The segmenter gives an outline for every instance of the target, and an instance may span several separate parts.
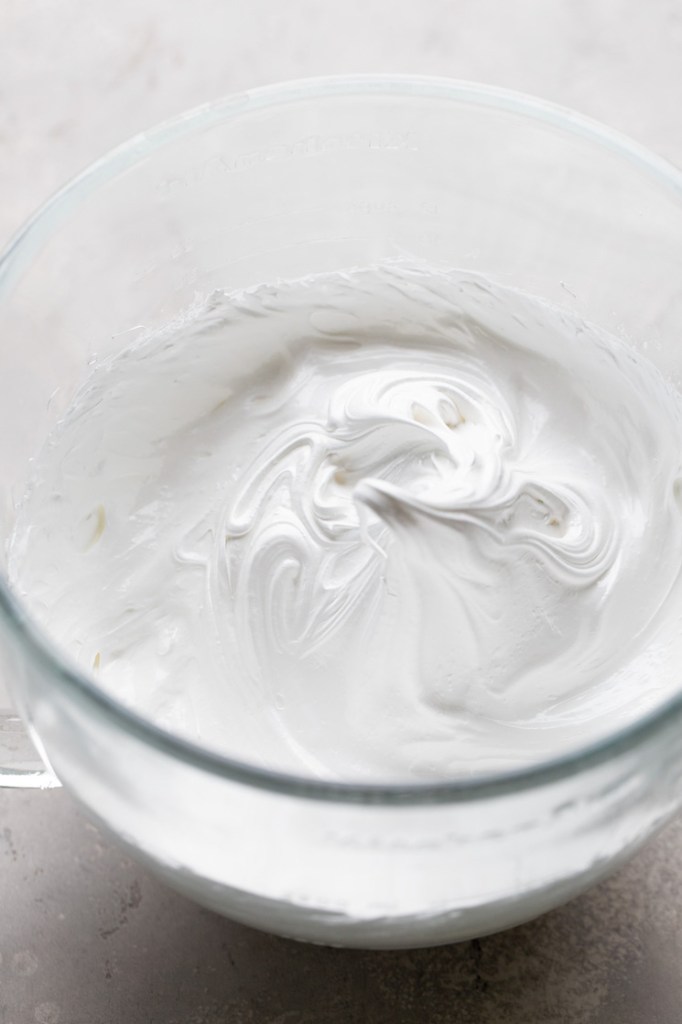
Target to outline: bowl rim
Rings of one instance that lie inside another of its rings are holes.
[[[208,127],[268,108],[311,100],[323,101],[330,98],[405,95],[429,101],[434,99],[490,108],[531,119],[592,142],[634,164],[658,186],[671,191],[675,199],[682,202],[682,172],[630,138],[572,110],[522,93],[468,81],[411,74],[355,74],[292,80],[226,96],[178,115],[134,136],[93,163],[49,198],[12,238],[0,256],[0,302],[41,245],[76,206],[102,185],[165,145]],[[374,805],[421,805],[454,803],[494,797],[547,785],[629,753],[682,715],[682,690],[639,719],[598,740],[528,766],[447,781],[425,782],[346,782],[305,777],[251,764],[225,755],[167,731],[109,695],[61,654],[36,624],[0,574],[0,618],[36,661],[39,667],[85,704],[160,753],[227,780],[264,790],[312,800]]]

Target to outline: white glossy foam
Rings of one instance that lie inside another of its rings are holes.
[[[10,548],[10,577],[58,642],[110,692],[170,728],[251,762],[339,779],[441,778],[514,766],[554,755],[638,716],[677,686],[674,641],[680,611],[682,419],[679,400],[651,365],[620,343],[557,309],[468,273],[394,263],[210,297],[179,322],[96,366],[38,459]]]

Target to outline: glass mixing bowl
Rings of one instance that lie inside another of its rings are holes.
[[[466,268],[552,301],[616,334],[647,355],[677,387],[682,381],[682,174],[633,143],[571,112],[500,90],[430,78],[364,76],[290,83],[224,99],[142,134],[101,160],[54,197],[17,236],[0,260],[0,526],[7,537],[32,457],[84,377],[90,360],[127,346],[139,328],[164,324],[201,293],[340,268],[404,254]],[[175,737],[118,703],[65,664],[7,586],[0,581],[0,665],[22,720],[1,700],[2,781],[8,785],[65,784],[90,812],[175,887],[234,919],[290,936],[324,943],[366,947],[406,947],[463,939],[517,924],[570,898],[619,864],[678,808],[682,792],[682,694],[607,740],[522,770],[445,784],[365,785],[320,782],[259,769]],[[37,763],[22,721],[44,760]]]

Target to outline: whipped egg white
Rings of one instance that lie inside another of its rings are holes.
[[[173,731],[248,762],[324,778],[347,780],[443,779],[521,766],[581,745],[643,714],[677,687],[682,551],[682,402],[650,363],[626,345],[554,306],[476,275],[400,261],[209,296],[174,323],[97,363],[38,456],[9,547],[10,581],[61,648],[107,692]]]

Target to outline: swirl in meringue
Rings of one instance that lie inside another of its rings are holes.
[[[215,293],[182,319],[96,366],[38,458],[10,547],[10,578],[58,643],[110,692],[169,728],[252,763],[334,779],[449,778],[541,760],[635,718],[674,688],[680,606],[682,403],[653,366],[622,343],[553,306],[472,274],[398,261],[228,294]]]

